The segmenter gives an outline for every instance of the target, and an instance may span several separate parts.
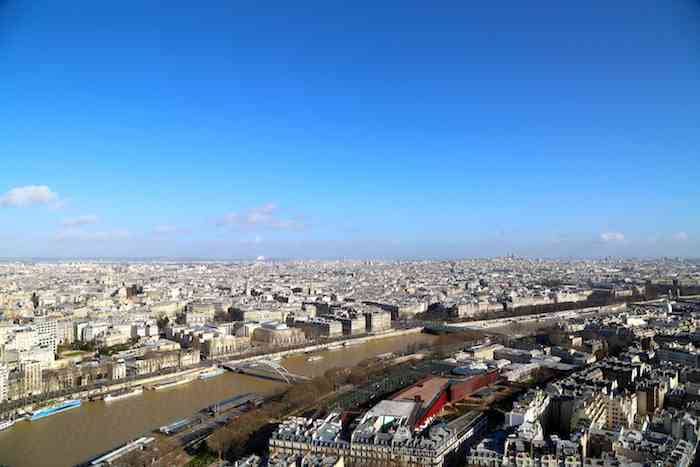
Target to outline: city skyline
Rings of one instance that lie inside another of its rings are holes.
[[[367,467],[692,466],[700,463],[700,174],[700,0],[443,2],[416,1],[194,2],[0,0],[0,359],[0,466]]]
[[[356,4],[348,8],[321,3],[267,8],[214,2],[205,8],[178,1],[160,6],[130,2],[114,6],[75,1],[70,6],[41,2],[5,2],[0,5],[0,68],[9,71],[0,87],[2,130],[0,142],[0,258],[199,258],[203,259],[316,258],[439,259],[505,256],[565,258],[700,256],[699,191],[690,174],[698,172],[700,139],[696,118],[700,111],[697,3],[688,1],[669,4],[623,1],[613,8],[601,1],[574,8],[547,1],[539,6],[477,7],[452,4],[437,8],[414,3]]]

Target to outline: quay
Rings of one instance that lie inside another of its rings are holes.
[[[155,375],[150,375],[117,382],[103,386],[80,390],[63,392],[52,397],[70,398],[94,401],[100,400],[110,393],[122,390],[128,390],[135,386],[145,386],[150,384],[189,376],[196,377],[206,368],[210,368],[213,363],[231,370],[224,365],[280,359],[289,356],[362,344],[377,340],[421,333],[424,329],[421,325],[417,327],[349,338],[337,341],[312,345],[259,355],[237,357],[233,355],[226,358],[220,358],[203,362],[197,366]],[[5,409],[0,409],[0,416],[13,416],[31,411],[35,408],[36,402],[28,403]],[[285,381],[270,374],[272,380]],[[296,375],[298,380],[305,380],[304,376]],[[256,376],[263,378],[265,374],[260,374]]]
[[[221,361],[225,364],[232,363],[236,363],[253,362],[261,360],[279,360],[285,357],[306,353],[328,350],[336,350],[351,346],[367,343],[376,340],[399,337],[422,333],[424,329],[423,325],[410,328],[379,333],[347,338],[340,340],[317,344],[313,344],[301,347],[275,352],[239,358],[232,357],[228,357],[229,361],[225,358],[216,360]]]
[[[155,438],[151,437],[141,437],[107,453],[99,457],[80,466],[109,466],[114,464],[126,455],[136,450],[142,450],[155,441]]]
[[[540,321],[544,321],[565,320],[607,313],[620,312],[626,310],[627,304],[622,304],[610,305],[568,310],[564,311],[524,315],[506,318],[499,318],[484,320],[453,323],[446,323],[439,328],[479,330],[485,330],[515,323],[526,323]]]

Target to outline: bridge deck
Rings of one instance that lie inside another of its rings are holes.
[[[291,373],[283,367],[273,363],[260,361],[254,362],[229,362],[222,365],[222,367],[230,371],[257,377],[279,381],[291,384],[291,383],[310,380],[310,378],[306,376]]]

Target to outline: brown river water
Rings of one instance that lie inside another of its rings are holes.
[[[223,375],[207,380],[197,380],[185,385],[162,391],[144,391],[143,395],[112,402],[108,404],[102,401],[86,402],[79,408],[45,418],[34,422],[24,421],[7,430],[0,432],[0,463],[15,467],[73,466],[166,424],[188,416],[220,400],[250,392],[269,395],[282,389],[285,384],[228,372]],[[281,362],[290,372],[310,376],[320,376],[329,368],[354,366],[364,359],[385,353],[401,351],[413,343],[433,342],[434,337],[426,334],[411,334],[403,336],[379,339],[333,351],[318,352],[324,359],[311,362],[307,361],[309,355],[304,354],[287,357]]]

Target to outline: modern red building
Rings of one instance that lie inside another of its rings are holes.
[[[420,430],[427,426],[434,417],[440,413],[449,400],[448,391],[450,382],[448,378],[434,377],[427,377],[395,395],[391,400],[400,401],[412,401],[419,405],[415,425],[415,429]]]
[[[426,427],[442,411],[446,404],[460,401],[482,388],[490,385],[496,382],[499,376],[498,370],[491,372],[462,379],[456,379],[440,377],[428,377],[403,390],[394,396],[391,400],[400,401],[408,401],[415,402],[418,406],[415,425],[415,429],[420,430]]]
[[[453,403],[464,399],[480,389],[486,387],[495,383],[499,377],[499,371],[493,371],[484,374],[472,376],[464,379],[454,379],[450,380],[449,391],[449,402]]]

